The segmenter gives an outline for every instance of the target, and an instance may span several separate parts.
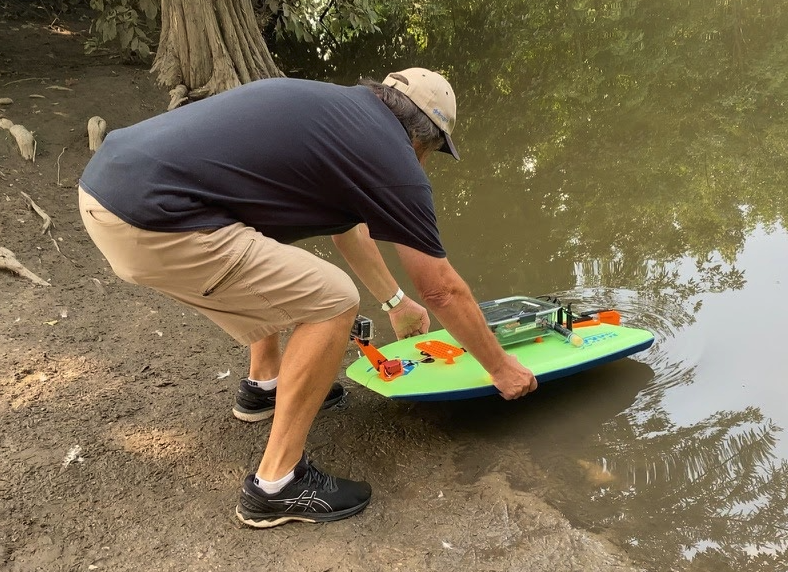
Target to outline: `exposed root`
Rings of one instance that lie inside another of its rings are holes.
[[[169,111],[178,107],[189,100],[187,96],[188,92],[188,87],[182,84],[179,84],[173,89],[169,91],[171,98],[170,102],[167,109]]]
[[[89,148],[93,153],[100,147],[106,135],[107,124],[105,120],[99,116],[93,116],[88,122],[87,128],[89,140]]]
[[[4,84],[3,83],[3,87],[14,84],[29,81],[34,81],[38,80],[45,81],[51,79],[49,78],[39,78],[34,77],[30,78],[25,78],[11,81]]]
[[[64,147],[59,155],[57,159],[57,184],[59,187],[62,186],[60,182],[60,160],[66,149],[66,147]]]
[[[58,252],[62,254],[62,253],[56,240],[52,237],[51,230],[54,226],[51,219],[48,214],[35,203],[30,196],[23,192],[20,192],[27,203],[30,209],[34,210],[43,220],[42,230],[41,234],[47,234]]]
[[[24,198],[27,203],[29,208],[35,211],[43,220],[41,235],[42,234],[48,233],[53,226],[53,224],[50,216],[34,202],[30,196],[23,192],[20,192]]]
[[[36,142],[31,132],[21,125],[17,125],[5,118],[0,121],[0,127],[6,129],[15,138],[21,154],[24,159],[35,162],[36,148]]]
[[[45,286],[52,286],[22,265],[15,257],[15,255],[8,249],[0,247],[0,269],[7,270],[19,276],[27,279],[38,285]]]

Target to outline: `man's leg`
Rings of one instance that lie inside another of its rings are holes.
[[[331,476],[313,466],[303,451],[311,425],[336,374],[347,346],[349,330],[357,312],[357,306],[334,318],[314,324],[304,323],[296,327],[284,353],[280,370],[275,416],[266,449],[256,475],[247,475],[236,511],[238,518],[247,525],[262,528],[272,527],[289,521],[326,522],[345,518],[362,511],[372,497],[370,484]]]
[[[249,379],[260,381],[271,380],[278,377],[281,361],[281,353],[279,345],[279,334],[277,333],[260,340],[250,345],[250,358]]]
[[[303,323],[296,327],[285,349],[279,373],[274,420],[266,449],[257,473],[261,478],[271,481],[277,480],[291,471],[301,458],[309,430],[335,378],[347,347],[350,330],[358,310],[358,306],[330,320],[312,324]]]
[[[274,413],[278,390],[278,379],[282,359],[279,344],[279,334],[277,333],[250,344],[250,358],[249,377],[241,380],[236,395],[232,412],[236,418],[246,422],[257,422],[271,417]],[[340,383],[334,382],[324,397],[321,407],[324,409],[332,407],[342,402],[347,393]]]

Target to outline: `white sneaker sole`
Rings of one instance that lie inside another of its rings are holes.
[[[269,418],[273,416],[274,410],[272,409],[261,412],[249,413],[233,408],[232,411],[233,415],[238,419],[245,422],[258,422]]]

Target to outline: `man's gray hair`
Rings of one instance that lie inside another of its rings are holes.
[[[416,106],[405,94],[394,88],[369,79],[361,79],[358,84],[368,87],[389,108],[405,129],[412,141],[418,141],[427,150],[438,150],[444,145],[445,139],[442,132],[429,117]]]

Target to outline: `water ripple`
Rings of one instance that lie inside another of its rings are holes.
[[[694,322],[694,313],[687,310],[671,296],[654,296],[627,289],[603,288],[576,288],[555,294],[565,305],[571,303],[574,311],[614,309],[620,313],[622,325],[649,330],[655,335],[655,342],[649,350],[636,354],[632,358],[650,366],[655,374],[654,382],[643,393],[662,391],[668,388],[680,384],[691,383],[694,377],[693,373],[699,362],[703,353],[702,341],[689,342],[681,335],[684,329]]]

